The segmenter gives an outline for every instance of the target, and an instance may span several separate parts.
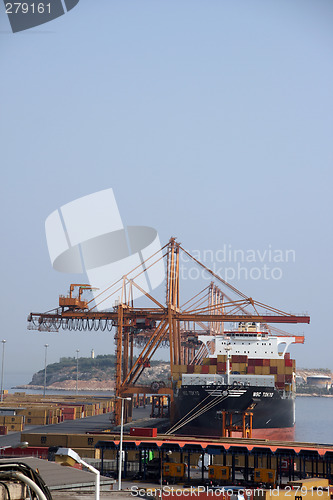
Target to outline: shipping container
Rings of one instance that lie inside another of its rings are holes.
[[[217,365],[217,373],[222,373],[222,374],[226,372],[226,363],[224,362],[218,362]]]
[[[130,430],[130,436],[134,436],[151,437],[156,437],[157,435],[157,428],[145,428],[135,427],[131,427]]]

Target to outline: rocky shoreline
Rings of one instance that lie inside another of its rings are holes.
[[[332,398],[333,396],[332,394],[326,394],[308,393],[296,393],[296,396],[305,397],[317,397]]]
[[[88,381],[82,381],[78,380],[78,391],[107,392],[114,392],[114,382],[111,380],[98,381],[94,380]],[[76,390],[76,381],[72,380],[68,380],[61,382],[56,382],[50,385],[46,386],[47,391],[53,390],[54,391],[70,391],[72,392]],[[31,390],[43,390],[45,386],[41,385],[25,384],[27,385],[19,385],[12,388],[12,389]],[[296,393],[296,397],[319,397],[332,398],[333,396],[332,394],[319,394],[315,392],[311,393]]]

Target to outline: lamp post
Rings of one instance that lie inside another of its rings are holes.
[[[83,465],[89,470],[95,474],[95,500],[100,500],[100,472],[95,468],[83,460],[75,451],[70,448],[64,448],[60,447],[55,454],[56,458],[56,461],[61,462],[66,465],[70,465],[72,466],[75,462]]]
[[[76,352],[76,396],[78,393],[78,357],[79,349],[77,349]]]
[[[3,347],[2,350],[2,364],[1,381],[1,403],[3,400],[3,388],[4,370],[4,364],[5,346],[6,340],[2,340]]]
[[[230,384],[230,359],[231,357],[230,352],[232,349],[230,345],[226,345],[228,346],[225,346],[225,350],[227,354],[226,366],[227,382],[228,387]]]
[[[121,488],[121,484],[122,464],[122,456],[123,436],[123,429],[124,409],[124,401],[131,401],[131,397],[122,398],[124,397],[117,396],[117,398],[121,400],[121,427],[120,440],[119,457],[119,461],[118,482],[118,489],[120,492]]]
[[[47,344],[44,345],[45,349],[45,355],[44,372],[44,386],[43,395],[45,399],[46,388],[46,384],[47,366],[47,348],[50,346]]]

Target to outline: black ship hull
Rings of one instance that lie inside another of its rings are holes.
[[[222,435],[222,427],[221,414],[223,410],[233,412],[233,424],[241,423],[241,412],[246,411],[252,404],[253,422],[252,420],[253,437],[273,439],[293,439],[293,434],[295,422],[295,398],[291,392],[288,397],[284,397],[279,391],[272,387],[258,386],[248,386],[243,388],[211,385],[207,386],[189,385],[180,388],[175,396],[174,423],[188,422],[175,432],[182,434],[217,437]],[[207,411],[203,411],[205,407],[211,407]],[[196,418],[190,418],[196,414]]]

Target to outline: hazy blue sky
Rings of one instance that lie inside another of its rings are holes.
[[[113,337],[106,333],[34,333],[26,331],[26,318],[30,311],[40,312],[56,307],[58,296],[79,278],[55,272],[50,265],[44,230],[45,219],[53,210],[74,199],[112,186],[125,224],[156,227],[163,243],[175,235],[190,250],[216,252],[228,245],[237,250],[294,250],[295,261],[279,264],[281,279],[233,279],[232,284],[257,299],[284,310],[311,314],[311,325],[291,329],[306,334],[306,345],[291,348],[299,366],[332,367],[332,260],[333,2],[329,0],[98,0],[82,0],[71,12],[41,27],[12,35],[2,3],[0,11],[1,133],[0,138],[2,227],[1,262],[1,338],[6,339],[6,379],[26,383],[33,372],[44,367],[44,343],[49,343],[49,362],[63,356],[88,355],[93,347],[97,355],[113,351]],[[190,285],[197,291],[195,280]]]

